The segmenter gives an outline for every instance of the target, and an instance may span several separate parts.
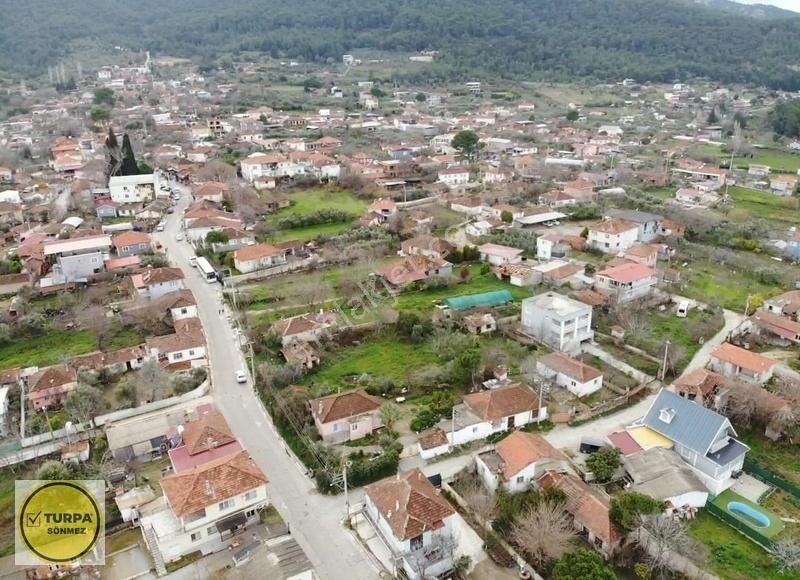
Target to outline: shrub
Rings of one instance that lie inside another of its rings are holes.
[[[609,514],[612,520],[621,530],[630,531],[637,527],[639,522],[639,516],[645,514],[654,514],[663,511],[663,506],[661,502],[647,495],[636,492],[625,492],[620,494],[612,499],[612,505]]]
[[[411,430],[418,433],[434,426],[440,418],[434,411],[427,407],[422,407],[416,414],[410,423]]]
[[[610,447],[604,447],[590,456],[586,461],[586,466],[594,475],[598,482],[605,482],[610,481],[620,464],[620,455],[618,450]]]

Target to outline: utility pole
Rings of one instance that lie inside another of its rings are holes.
[[[752,295],[753,294],[748,294],[746,301],[744,313],[744,317],[746,318],[748,316],[749,312],[750,303]]]
[[[665,379],[667,363],[668,350],[671,343],[668,339],[665,343],[665,348],[662,367],[661,377],[662,383]]]
[[[345,501],[347,522],[349,526],[350,507],[348,489],[347,467],[352,463],[349,461],[345,461],[343,468],[343,478]]]

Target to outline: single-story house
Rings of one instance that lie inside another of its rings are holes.
[[[494,449],[478,454],[475,459],[477,472],[486,487],[493,492],[501,485],[508,491],[513,493],[527,490],[538,477],[548,470],[561,471],[569,471],[569,460],[566,455],[554,447],[543,437],[539,434],[515,431],[496,445]]]
[[[380,411],[382,400],[359,389],[330,395],[310,401],[311,410],[317,430],[324,441],[331,443],[338,443],[360,439],[370,434],[375,430],[383,426]]]
[[[710,367],[715,371],[727,377],[736,377],[751,381],[762,385],[772,378],[777,361],[763,355],[749,351],[728,343],[723,343],[714,349],[711,354]]]
[[[557,385],[565,388],[576,396],[582,397],[602,389],[603,373],[591,366],[562,352],[554,352],[537,359],[537,372],[546,379],[554,380]]]

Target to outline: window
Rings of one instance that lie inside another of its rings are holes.
[[[247,501],[251,501],[256,498],[258,494],[257,490],[251,490],[245,494],[245,500]]]
[[[351,426],[351,431],[357,431],[358,429],[358,425],[357,423],[353,423]]]
[[[524,476],[517,476],[516,481],[516,483],[524,483]]]
[[[189,356],[194,356],[195,352],[193,349],[191,350],[189,350]]]
[[[217,528],[214,526],[210,526],[212,527],[207,528],[206,532],[207,536],[211,536],[217,533]]]
[[[423,536],[419,535],[410,539],[410,548],[412,551],[419,550],[423,548]]]
[[[201,539],[201,534],[199,531],[191,534],[190,539],[193,542],[195,542]]]
[[[220,511],[224,511],[231,508],[234,504],[234,500],[232,499],[228,499],[218,504],[218,508]]]
[[[472,428],[472,433],[477,433],[478,431],[478,427],[476,426]]]
[[[247,518],[253,517],[256,513],[257,510],[253,509],[245,511],[245,514]]]
[[[175,352],[173,356],[174,359],[178,360],[183,358],[183,353],[181,352]]]
[[[181,314],[186,314],[188,313],[188,309],[186,308],[182,308],[181,310]]]

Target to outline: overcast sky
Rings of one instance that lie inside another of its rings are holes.
[[[748,4],[770,4],[782,8],[795,11],[800,13],[800,0],[735,0],[741,3]]]

